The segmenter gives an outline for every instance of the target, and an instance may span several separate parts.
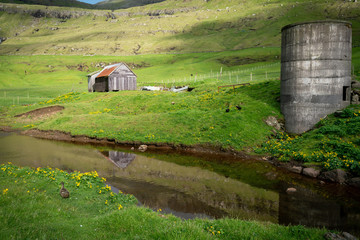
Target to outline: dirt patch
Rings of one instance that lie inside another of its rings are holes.
[[[49,106],[51,107],[46,107],[37,109],[24,113],[14,116],[17,117],[26,117],[28,116],[38,118],[47,117],[56,113],[63,110],[65,108],[62,106]]]
[[[228,67],[236,66],[254,63],[260,62],[264,62],[269,61],[274,59],[274,56],[265,56],[257,58],[244,57],[244,58],[239,57],[235,56],[234,57],[230,56],[231,57],[226,57],[218,59],[216,60],[222,64],[226,65]]]

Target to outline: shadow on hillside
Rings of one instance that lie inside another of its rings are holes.
[[[251,98],[255,101],[259,101],[265,103],[270,106],[280,111],[280,81],[278,80],[272,80],[270,81],[269,81],[258,83],[253,84],[247,87],[240,88],[236,88],[236,91],[242,92]],[[246,88],[246,90],[245,91],[242,89]]]
[[[165,52],[189,52],[214,51],[237,50],[247,48],[257,47],[280,46],[281,42],[281,28],[289,24],[300,22],[329,19],[333,19],[349,21],[353,22],[354,43],[359,42],[360,38],[356,32],[359,32],[360,27],[360,19],[359,15],[345,4],[333,3],[334,4],[319,4],[299,3],[289,4],[282,6],[278,3],[270,3],[261,7],[257,13],[242,17],[235,17],[226,21],[216,19],[218,14],[234,14],[232,9],[220,9],[214,12],[211,18],[214,20],[209,20],[199,17],[194,16],[194,21],[199,21],[199,23],[184,28],[181,32],[166,39],[175,42],[181,42],[181,44],[168,46],[160,51]]]
[[[97,4],[95,4],[95,8],[98,9],[116,10],[117,9],[125,9],[135,7],[143,6],[147,5],[162,2],[166,0],[124,0],[119,2],[114,2],[104,1]]]

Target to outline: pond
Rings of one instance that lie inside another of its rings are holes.
[[[325,227],[349,232],[355,235],[360,235],[360,191],[356,188],[328,183],[320,184],[318,180],[309,179],[300,175],[289,173],[272,165],[268,162],[255,160],[250,157],[243,159],[220,155],[192,155],[169,150],[160,152],[148,151],[144,153],[130,150],[130,147],[120,147],[85,145],[45,140],[9,133],[0,132],[0,163],[10,162],[20,166],[60,168],[69,172],[77,170],[83,172],[96,170],[100,176],[107,178],[107,184],[126,193],[133,194],[138,200],[140,204],[156,210],[161,208],[164,213],[171,213],[184,219],[198,218],[218,218],[227,217],[248,220],[265,221],[287,225],[295,225],[300,224],[308,226]],[[290,194],[285,193],[288,187],[295,187],[297,192]]]

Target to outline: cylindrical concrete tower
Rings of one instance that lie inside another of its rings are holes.
[[[285,118],[285,127],[287,132],[299,134],[311,129],[319,120],[327,115],[345,107],[350,104],[351,70],[352,36],[352,32],[351,23],[340,21],[318,21],[314,22],[301,23],[288,25],[282,28],[281,65],[281,110]]]

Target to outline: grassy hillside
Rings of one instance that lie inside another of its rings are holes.
[[[90,4],[89,4],[74,0],[0,0],[0,3],[6,3],[25,4],[36,5],[55,6],[64,6],[69,7],[88,8],[94,8],[94,6]]]
[[[35,18],[11,4],[3,4],[4,11],[0,12],[0,36],[8,39],[1,44],[0,54],[14,54],[18,55],[37,54],[98,55],[125,55],[202,52],[236,50],[254,47],[280,47],[280,31],[282,27],[290,23],[324,19],[335,19],[351,21],[353,25],[353,46],[360,46],[360,19],[359,15],[360,3],[335,0],[329,1],[317,0],[310,3],[304,0],[296,1],[283,1],[271,2],[263,0],[237,2],[233,1],[215,0],[207,2],[202,0],[184,1],[177,1],[169,0],[144,6],[110,12],[106,11],[57,8],[45,9],[45,7],[37,6],[47,16],[56,16],[52,17]],[[57,15],[63,16],[67,12],[66,17],[56,18]],[[56,11],[52,15],[49,11]],[[30,6],[26,8],[35,8]]]
[[[121,9],[134,7],[139,6],[143,6],[149,4],[153,4],[155,3],[165,1],[163,0],[106,0],[95,4],[95,6],[94,7],[102,9]]]

